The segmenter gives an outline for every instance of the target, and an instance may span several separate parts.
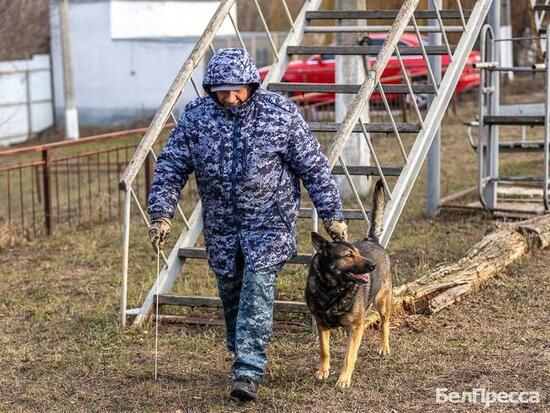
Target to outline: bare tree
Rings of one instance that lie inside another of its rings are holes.
[[[49,0],[0,0],[0,60],[5,60],[26,59],[35,54],[49,52],[49,20],[48,16],[49,6]]]

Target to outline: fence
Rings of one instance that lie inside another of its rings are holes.
[[[116,183],[135,149],[141,135],[146,129],[135,129],[83,138],[78,141],[63,142],[34,146],[0,152],[0,191],[3,195],[0,199],[0,233],[17,233],[29,238],[44,234],[51,235],[55,229],[63,228],[67,229],[83,223],[92,223],[112,219],[120,216],[122,201]],[[153,171],[153,162],[148,162],[137,180],[136,196],[142,200],[146,198],[149,188]],[[155,146],[159,148],[166,140],[162,140]]]
[[[53,107],[52,88],[49,55],[36,55],[32,60],[4,62],[0,62],[0,146],[15,142],[23,141],[33,134],[41,131],[53,125]]]

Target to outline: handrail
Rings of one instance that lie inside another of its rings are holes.
[[[24,153],[37,152],[43,152],[44,150],[55,149],[67,146],[76,146],[98,141],[109,140],[115,138],[125,137],[145,132],[147,128],[137,128],[135,129],[131,129],[105,133],[96,135],[93,135],[76,140],[52,142],[52,143],[28,146],[0,151],[0,158],[16,156]],[[163,129],[171,128],[175,125],[171,123],[165,125]]]
[[[367,72],[365,80],[351,104],[344,119],[340,128],[332,141],[328,156],[330,166],[331,170],[335,165],[364,108],[380,79],[381,75],[386,68],[387,64],[414,12],[420,0],[406,0],[402,6],[395,20],[396,23],[389,32],[377,57],[373,68]]]
[[[119,182],[119,190],[128,191],[152,147],[169,117],[172,109],[187,83],[191,77],[195,68],[202,58],[209,47],[216,33],[237,0],[221,0],[220,4],[218,8],[189,56],[186,60],[176,77],[161,104],[130,161]]]

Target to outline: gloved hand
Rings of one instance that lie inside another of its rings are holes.
[[[327,221],[323,222],[326,231],[333,241],[348,241],[348,227],[344,221],[338,221],[332,220],[334,221]]]
[[[150,224],[149,233],[149,237],[153,247],[154,252],[157,253],[157,248],[162,249],[166,240],[170,234],[171,228],[171,220],[167,218],[161,218],[153,220]]]

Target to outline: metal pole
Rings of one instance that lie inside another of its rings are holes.
[[[46,230],[48,236],[52,235],[52,216],[51,212],[52,206],[50,183],[50,169],[49,152],[47,148],[42,150],[43,172],[43,179],[44,201],[44,215]]]
[[[122,271],[121,284],[120,307],[120,325],[123,330],[126,326],[127,293],[128,265],[129,249],[130,227],[130,217],[131,195],[131,188],[125,192],[125,199],[123,221],[123,256]]]
[[[69,17],[68,0],[61,0],[59,5],[60,9],[60,27],[62,35],[63,68],[65,95],[65,125],[66,137],[69,139],[79,139],[79,134],[78,115],[75,103],[73,81],[73,73],[69,31]]]
[[[436,131],[433,142],[428,152],[427,161],[427,191],[426,212],[429,217],[434,217],[438,212],[440,197],[441,146],[441,128]],[[435,86],[437,89],[442,77],[441,62],[441,56],[433,55],[429,57],[429,65],[431,66],[436,84]],[[441,44],[442,38],[441,33],[437,32],[433,32],[428,34],[428,41],[429,45],[437,45]],[[442,5],[442,0],[436,0],[432,2],[429,2],[430,10],[437,8],[441,9]],[[428,101],[428,108],[430,108],[434,100],[435,96],[429,94]],[[430,26],[438,24],[436,20],[430,20],[429,23]]]
[[[487,171],[489,177],[497,177],[499,174],[499,125],[489,125],[489,139],[487,149]],[[500,39],[500,18],[501,0],[494,0],[489,11],[487,20],[493,29],[494,35],[494,39],[491,43],[492,54],[494,58],[493,61],[497,62],[500,67],[500,47],[494,40]],[[499,114],[500,90],[500,72],[490,73],[492,90],[489,102],[489,115],[496,116]],[[497,190],[498,192],[497,182],[493,181],[489,181],[485,188],[485,201],[488,208],[495,208],[497,204]]]
[[[25,71],[26,93],[27,118],[28,136],[29,140],[32,136],[33,129],[32,120],[32,104],[31,87],[29,70]]]

